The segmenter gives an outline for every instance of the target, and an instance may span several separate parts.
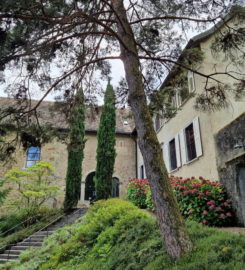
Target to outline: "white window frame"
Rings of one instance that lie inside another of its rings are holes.
[[[197,159],[201,156],[203,155],[202,146],[201,136],[200,125],[199,117],[197,116],[190,122],[186,125],[184,127],[179,133],[180,143],[182,165],[187,164]],[[190,160],[188,160],[187,149],[186,138],[186,134],[185,132],[186,128],[190,126],[192,123],[193,125],[194,138],[196,151],[196,156],[194,159]]]
[[[163,144],[163,156],[166,167],[168,171],[168,172],[172,172],[178,169],[182,165],[181,162],[180,144],[179,139],[179,134],[177,134],[169,140],[168,139],[167,143]],[[175,140],[175,151],[176,155],[177,167],[173,169],[171,167],[170,150],[170,146],[169,148],[170,142],[173,140]]]

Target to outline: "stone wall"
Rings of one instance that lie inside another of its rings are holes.
[[[245,150],[243,144],[245,144],[245,113],[235,120],[230,124],[218,132],[215,137],[216,144],[217,158],[217,163],[220,180],[226,187],[228,192],[231,197],[233,201],[233,205],[237,213],[238,220],[241,224],[245,225],[245,173],[244,175],[245,167]]]
[[[128,179],[136,176],[136,147],[135,138],[130,135],[116,134],[116,151],[117,155],[115,160],[114,175],[113,176],[118,178],[120,182],[120,197],[125,197],[125,190]],[[65,178],[67,166],[67,149],[66,145],[56,140],[46,144],[41,147],[41,160],[47,161],[52,163],[56,169],[55,172],[55,183],[61,187],[63,194],[58,196],[56,206],[62,206],[65,188]],[[84,152],[85,157],[84,157],[82,174],[81,203],[84,203],[84,193],[86,177],[91,172],[95,171],[96,165],[96,154],[97,142],[96,133],[89,132],[91,133],[86,133],[86,142]],[[21,145],[14,154],[15,162],[12,164],[9,163],[4,165],[0,163],[0,177],[3,177],[7,171],[14,168],[19,169],[25,169],[26,159],[26,152]]]

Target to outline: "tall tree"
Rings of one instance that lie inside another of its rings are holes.
[[[115,98],[115,94],[112,86],[109,81],[106,89],[104,99],[104,104],[101,115],[100,120],[99,128],[97,136],[97,158],[96,156],[97,163],[95,176],[96,198],[97,200],[102,199],[107,199],[111,197],[112,185],[112,180],[114,168],[115,159],[116,155],[115,147],[116,115]]]
[[[85,138],[84,140],[85,132],[85,118],[84,97],[83,90],[79,89],[75,97],[75,101],[71,112],[70,121],[70,141],[68,147],[68,164],[66,176],[66,187],[65,194],[64,207],[66,211],[76,206],[80,198],[81,194],[82,165],[84,154],[83,152],[85,143]]]
[[[208,96],[220,95],[220,90],[225,88],[219,76],[219,71],[209,74],[205,74],[193,68],[190,63],[181,63],[177,60],[181,50],[181,44],[185,43],[185,33],[190,27],[199,29],[206,23],[217,23],[224,13],[230,12],[244,17],[244,9],[237,6],[231,9],[235,1],[211,0],[197,1],[181,0],[131,0],[127,1],[119,0],[76,0],[66,1],[50,0],[44,1],[18,0],[13,2],[5,1],[0,2],[1,35],[0,50],[0,62],[2,67],[9,68],[14,64],[21,73],[16,82],[7,88],[19,99],[18,107],[28,99],[31,78],[45,93],[37,104],[23,108],[21,116],[35,111],[46,96],[53,90],[63,90],[67,96],[67,89],[75,89],[82,83],[88,94],[101,87],[98,82],[99,71],[102,78],[109,75],[110,65],[107,60],[119,59],[123,61],[126,77],[126,84],[122,83],[134,116],[140,149],[142,153],[156,209],[158,222],[168,254],[173,258],[177,258],[192,249],[192,245],[188,235],[174,196],[168,181],[168,176],[147,104],[147,96],[162,83],[163,73],[168,71],[174,64],[198,74],[207,82],[205,90]],[[224,46],[219,47],[226,53],[228,47],[238,48],[243,54],[244,28],[240,25],[236,28],[231,28],[225,23],[226,31],[220,31],[220,41]],[[225,74],[236,81],[238,92],[244,84],[244,74],[227,70]],[[56,66],[56,76],[49,71]],[[12,114],[20,111],[16,108],[12,108]],[[209,85],[210,80],[215,86],[210,89]],[[211,90],[214,95],[209,95]]]

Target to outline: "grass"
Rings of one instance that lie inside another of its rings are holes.
[[[169,270],[245,270],[245,237],[241,235],[236,235],[228,232],[213,228],[206,227],[195,222],[187,222],[187,227],[194,245],[193,251],[185,255],[179,260],[171,260],[165,252],[155,218],[126,201],[115,199],[97,202],[94,206],[90,208],[87,214],[75,224],[61,229],[45,240],[45,246],[38,249],[26,251],[22,254],[19,260],[13,263],[3,265],[0,269],[9,270],[49,270],[53,269],[62,270],[70,269],[79,270]]]

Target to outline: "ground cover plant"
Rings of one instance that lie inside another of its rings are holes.
[[[52,269],[63,270],[67,269],[98,270],[171,270],[194,270],[198,269],[207,270],[241,270],[245,268],[245,236],[232,234],[228,232],[204,226],[193,221],[188,221],[187,226],[191,239],[194,244],[193,252],[185,255],[180,259],[174,260],[169,258],[161,241],[160,233],[155,218],[143,210],[139,209],[130,202],[117,199],[112,199],[104,201],[100,201],[90,208],[87,214],[74,225],[65,227],[59,230],[47,239],[44,246],[38,249],[26,251],[21,255],[18,261],[1,266],[0,269],[5,270],[39,270]]]
[[[236,222],[235,215],[232,208],[232,202],[228,197],[227,193],[224,186],[218,182],[214,182],[207,180],[202,177],[197,178],[193,177],[184,179],[176,177],[170,177],[169,181],[170,181],[177,199],[182,215],[186,218],[211,226],[227,226],[234,225]],[[154,205],[151,198],[151,194],[149,184],[147,179],[138,179],[134,178],[129,180],[127,187],[127,198],[136,205],[141,208],[146,208],[154,210]]]

